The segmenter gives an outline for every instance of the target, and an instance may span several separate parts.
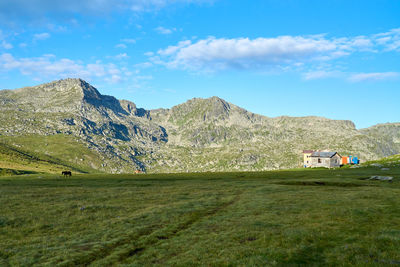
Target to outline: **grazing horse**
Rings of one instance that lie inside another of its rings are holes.
[[[71,171],[62,171],[62,175],[65,177],[69,176],[73,176],[72,175]]]

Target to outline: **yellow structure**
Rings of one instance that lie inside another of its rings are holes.
[[[303,150],[304,163],[304,167],[306,168],[311,167],[311,156],[314,151],[312,150]]]

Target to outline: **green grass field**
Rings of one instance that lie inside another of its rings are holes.
[[[400,167],[394,167],[384,171],[379,168],[369,167],[354,169],[326,170],[301,170],[249,173],[162,174],[156,175],[116,175],[96,174],[76,175],[71,178],[62,178],[56,175],[36,174],[0,177],[0,266],[58,265],[65,266],[87,265],[100,266],[118,265],[137,266],[155,265],[166,266],[215,265],[219,266],[314,265],[353,265],[366,266],[400,264]],[[364,180],[372,175],[387,175],[395,177],[393,182]]]

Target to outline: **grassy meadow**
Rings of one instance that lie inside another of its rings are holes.
[[[34,174],[0,177],[0,266],[58,265],[63,266],[91,265],[96,266],[122,265],[131,266],[182,266],[201,265],[224,266],[313,265],[345,265],[374,266],[400,263],[400,167],[392,167],[388,170],[383,170],[379,167],[353,168],[334,170],[298,170],[251,173],[153,174],[127,175],[84,174],[66,178],[52,174]],[[365,180],[372,175],[386,175],[395,177],[393,182]]]

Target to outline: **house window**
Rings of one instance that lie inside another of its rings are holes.
[[[321,163],[321,159],[319,157],[318,159],[318,163]]]

